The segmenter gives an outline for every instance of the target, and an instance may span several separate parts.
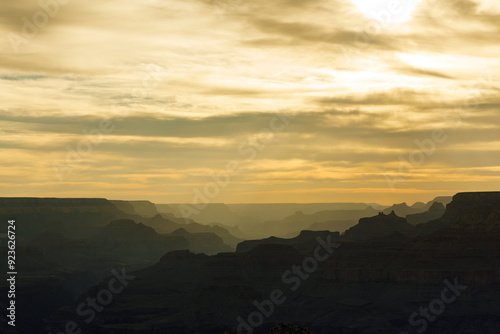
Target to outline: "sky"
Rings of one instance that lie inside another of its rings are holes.
[[[51,0],[33,1],[22,0],[0,2],[0,185],[3,196],[60,197],[103,197],[113,199],[146,199],[159,203],[223,202],[227,203],[302,202],[377,202],[383,204],[422,201],[463,191],[500,190],[500,4],[493,0],[307,0],[147,0],[143,1],[93,0]]]

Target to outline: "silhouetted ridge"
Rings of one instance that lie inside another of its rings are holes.
[[[445,211],[445,207],[443,203],[439,202],[433,202],[431,206],[428,210],[428,211],[416,214],[411,214],[406,216],[407,222],[413,225],[416,225],[429,222],[430,221],[439,218],[443,215]]]
[[[423,209],[426,205],[425,203],[421,202],[416,202],[412,205],[411,206],[412,208],[419,209]]]
[[[158,212],[155,204],[149,201],[141,200],[135,201],[131,201],[111,200],[110,202],[117,206],[121,210],[127,213],[132,214],[136,214],[145,217],[152,217],[158,214]]]
[[[409,214],[413,214],[418,213],[425,211],[425,209],[423,208],[417,208],[411,207],[406,204],[406,202],[404,202],[399,204],[395,204],[392,206],[383,210],[384,215],[385,214],[390,214],[391,212],[395,212],[395,214],[401,217],[405,217]]]
[[[452,202],[448,204],[442,217],[423,224],[417,225],[417,234],[428,234],[443,228],[453,228],[471,230],[479,230],[486,231],[500,228],[500,192],[465,192],[456,194],[453,198]]]
[[[180,228],[171,233],[173,235],[184,235],[189,233],[183,228]]]
[[[290,246],[294,248],[302,254],[312,252],[318,243],[318,238],[326,238],[328,235],[334,241],[338,241],[340,237],[340,233],[336,232],[324,231],[302,231],[297,237],[288,239],[284,238],[270,237],[265,239],[255,240],[247,240],[242,242],[238,244],[236,252],[247,252],[258,246],[271,244],[276,245],[286,245]]]
[[[356,224],[360,218],[372,216],[378,212],[370,206],[357,210],[325,210],[306,215],[303,211],[296,211],[292,214],[280,220],[267,221],[261,224],[256,224],[250,227],[256,233],[261,234],[265,233],[282,237],[288,237],[294,235],[303,230],[313,230],[328,229],[332,231],[343,231]]]
[[[381,237],[390,235],[396,232],[403,234],[409,234],[413,231],[414,227],[407,222],[405,218],[399,217],[393,210],[387,215],[381,212],[376,216],[360,219],[358,224],[347,230],[343,236],[342,240],[364,240],[376,237]]]

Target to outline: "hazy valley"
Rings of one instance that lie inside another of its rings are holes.
[[[146,201],[111,201],[103,199],[1,198],[0,219],[16,219],[19,272],[23,273],[17,281],[18,317],[25,320],[19,326],[20,333],[60,333],[69,321],[74,321],[86,333],[223,333],[238,329],[247,332],[264,333],[278,323],[291,323],[316,333],[397,333],[426,327],[430,333],[462,333],[465,328],[472,328],[479,333],[494,333],[500,329],[498,286],[500,282],[500,192],[460,193],[451,198],[439,197],[426,203],[398,204],[388,207],[365,203],[207,205],[206,211],[191,220],[176,216],[175,205],[156,204]],[[445,280],[468,286],[436,321],[431,321],[420,315],[410,325],[407,318],[423,304],[439,296]],[[115,295],[109,304],[97,306],[93,320],[87,323],[91,308],[77,308],[91,296],[95,296],[107,286],[113,271],[134,277],[120,294]],[[274,290],[283,292],[279,304],[265,304]],[[13,333],[3,318],[2,332]],[[256,310],[262,314],[262,320],[257,316],[248,318]]]

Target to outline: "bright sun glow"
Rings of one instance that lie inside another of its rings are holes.
[[[384,23],[391,24],[402,23],[411,19],[411,16],[417,5],[422,0],[353,0],[349,0],[353,3],[358,6],[359,10],[367,17]]]

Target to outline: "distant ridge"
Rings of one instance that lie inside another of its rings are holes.
[[[452,202],[447,205],[444,214],[439,218],[424,224],[417,225],[417,233],[421,235],[429,234],[435,231],[446,228],[473,230],[479,230],[486,231],[500,229],[500,192],[494,192],[469,192],[457,193],[453,198]]]

